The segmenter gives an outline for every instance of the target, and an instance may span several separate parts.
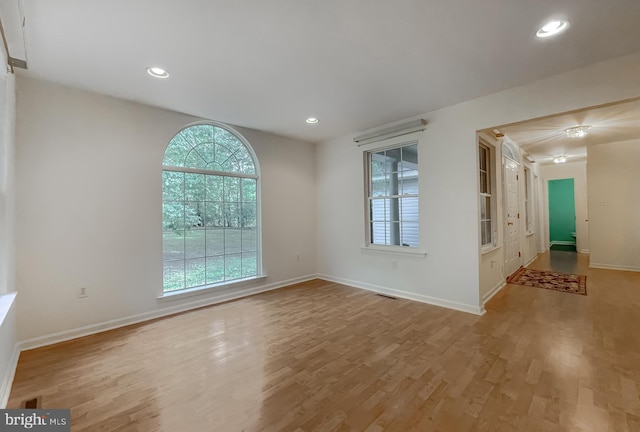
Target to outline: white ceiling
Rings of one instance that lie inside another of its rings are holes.
[[[640,100],[633,100],[600,107],[596,107],[497,128],[498,130],[516,142],[524,152],[528,153],[531,158],[541,164],[553,164],[553,157],[559,155],[568,155],[567,162],[585,160],[590,146],[636,139],[640,139]],[[581,138],[570,138],[566,136],[565,130],[578,125],[591,125],[586,136]]]
[[[502,0],[387,0],[179,0],[21,0],[26,21],[25,34],[28,67],[26,75],[212,119],[310,141],[319,141],[391,122],[592,63],[640,50],[640,0],[544,0],[526,1]],[[554,39],[537,40],[534,33],[547,19],[557,16],[569,18],[571,28]],[[151,79],[144,68],[156,65],[166,68],[172,76],[166,80]],[[320,124],[310,127],[303,120],[311,115],[320,118]]]

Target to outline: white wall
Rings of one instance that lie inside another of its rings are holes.
[[[420,175],[421,245],[429,254],[424,258],[366,254],[360,248],[364,240],[363,174],[362,151],[351,141],[357,132],[321,144],[318,148],[317,168],[318,182],[318,271],[327,277],[367,288],[408,293],[416,298],[473,311],[482,310],[479,280],[479,260],[478,193],[476,135],[477,130],[624,99],[640,96],[640,53],[593,65],[505,91],[418,116],[429,121],[419,145]],[[392,261],[398,261],[397,269],[392,269]]]
[[[589,219],[591,234],[591,244],[590,267],[597,267],[640,271],[640,139],[635,140],[597,145],[589,147],[587,173],[588,177]]]
[[[576,217],[576,248],[578,252],[585,253],[589,253],[590,247],[590,236],[589,231],[592,223],[589,219],[587,188],[587,161],[579,161],[562,164],[544,165],[540,169],[542,180],[544,199],[543,201],[544,207],[542,212],[545,225],[545,230],[543,239],[545,248],[549,248],[549,221],[548,198],[548,181],[553,180],[574,178],[574,193]]]
[[[170,310],[178,310],[193,302],[207,303],[233,295],[233,290],[216,295],[209,294],[161,303],[156,298],[162,291],[161,164],[166,144],[179,129],[198,118],[19,76],[17,83],[16,167],[18,328],[20,341],[63,332],[52,339],[79,334],[69,331],[85,327],[90,330],[154,316]],[[315,230],[315,145],[296,141],[252,130],[237,128],[253,146],[261,167],[262,203],[263,268],[269,279],[249,286],[258,290],[314,275],[316,259]],[[76,299],[80,285],[88,288],[88,298]]]
[[[14,162],[15,143],[14,136],[15,114],[15,80],[13,75],[6,73],[3,65],[0,69],[0,408],[5,407],[8,399],[11,383],[17,359],[17,340],[15,307],[14,302],[15,292],[15,203]],[[4,52],[0,48],[0,65],[6,64]]]

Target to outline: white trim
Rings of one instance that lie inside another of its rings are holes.
[[[412,133],[424,131],[426,128],[427,121],[423,119],[416,120],[413,120],[392,126],[381,128],[377,128],[370,132],[353,138],[353,141],[359,146],[390,139],[410,134]]]
[[[582,249],[578,252],[585,254],[590,254],[590,249]]]
[[[265,275],[262,275],[260,276],[254,276],[233,281],[210,285],[206,286],[202,286],[179,290],[164,292],[159,296],[157,298],[159,302],[163,302],[172,301],[188,297],[191,297],[209,293],[251,284],[252,282],[263,281],[269,276]]]
[[[534,257],[529,260],[525,265],[524,263],[524,267],[527,267],[537,259],[538,257],[536,254]]]
[[[484,245],[481,250],[481,255],[487,254],[501,248],[501,246],[497,245],[491,245],[489,248],[489,244],[485,245]]]
[[[506,282],[505,280],[501,280],[483,296],[482,300],[483,306],[495,296],[500,290],[506,286]]]
[[[411,247],[391,246],[377,245],[373,244],[368,246],[361,246],[362,252],[372,253],[387,254],[401,255],[405,256],[424,257],[428,254],[426,251],[416,248]]]
[[[19,342],[14,345],[12,354],[4,376],[0,382],[0,409],[6,408],[9,398],[15,374],[17,367],[19,356],[21,351]]]
[[[636,266],[625,266],[609,264],[597,263],[590,263],[589,268],[605,269],[614,270],[629,271],[636,272],[640,272],[640,267]]]
[[[90,335],[122,327],[187,311],[194,309],[219,303],[238,299],[264,292],[307,281],[318,278],[318,276],[314,274],[304,276],[257,287],[249,288],[241,291],[237,291],[222,293],[216,296],[198,300],[192,302],[160,309],[130,316],[107,321],[78,328],[54,333],[21,341],[19,347],[21,351],[32,349]]]
[[[550,246],[557,245],[570,245],[575,246],[577,242],[573,241],[559,241],[555,240],[550,242]]]
[[[424,295],[404,291],[386,287],[325,275],[320,273],[317,277],[324,280],[337,283],[378,293],[437,306],[460,311],[476,315],[482,315],[486,312],[483,306],[476,306]]]

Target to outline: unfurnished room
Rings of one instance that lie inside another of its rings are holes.
[[[0,10],[0,430],[290,432],[327,431],[640,431],[640,93],[640,1],[550,0],[516,2],[507,0],[301,1],[2,0]]]

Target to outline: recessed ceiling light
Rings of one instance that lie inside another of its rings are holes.
[[[167,78],[169,77],[169,73],[165,70],[159,67],[149,67],[146,69],[148,74],[153,77],[160,78]]]
[[[588,129],[592,126],[586,125],[579,125],[581,126],[577,126],[569,128],[565,130],[566,136],[570,138],[581,138],[587,135],[588,131]]]
[[[314,117],[310,117],[306,119],[306,123],[311,124],[316,124],[320,121],[316,118]]]
[[[538,38],[545,38],[553,36],[558,34],[562,32],[567,29],[569,25],[568,21],[564,20],[554,20],[549,22],[542,27],[535,33]]]

